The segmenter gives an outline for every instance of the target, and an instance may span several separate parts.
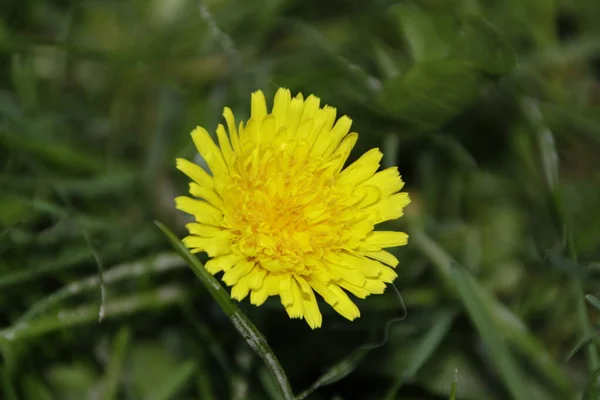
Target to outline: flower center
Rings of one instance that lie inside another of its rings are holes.
[[[225,220],[235,234],[233,242],[245,256],[255,259],[264,268],[272,272],[290,272],[302,275],[310,274],[325,254],[342,247],[348,240],[344,232],[359,214],[351,204],[341,204],[348,202],[348,193],[341,193],[335,182],[337,171],[323,167],[323,161],[310,158],[301,143],[284,148],[267,147],[259,153],[257,148],[236,159],[228,185],[224,208]]]

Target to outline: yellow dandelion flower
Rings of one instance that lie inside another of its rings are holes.
[[[319,98],[312,95],[304,99],[301,93],[292,98],[288,89],[278,89],[272,109],[268,114],[266,99],[260,90],[251,95],[251,118],[237,127],[232,111],[226,107],[223,114],[227,128],[220,124],[216,130],[218,146],[204,128],[198,126],[191,134],[194,143],[212,173],[185,159],[177,159],[177,168],[191,178],[189,193],[196,198],[182,196],[175,199],[178,209],[194,216],[196,221],[187,225],[190,235],[182,241],[193,252],[206,252],[211,258],[204,266],[210,274],[223,272],[222,281],[232,287],[231,297],[240,301],[250,294],[250,303],[259,306],[270,296],[279,296],[290,318],[304,318],[312,329],[322,326],[322,318],[314,291],[341,315],[352,321],[361,315],[346,291],[359,298],[381,293],[398,276],[393,269],[399,261],[384,248],[406,245],[408,236],[404,232],[374,231],[375,224],[401,217],[405,206],[410,202],[408,194],[401,191],[403,183],[396,167],[377,172],[383,154],[375,147],[345,169],[343,167],[359,135],[350,131],[351,119],[344,115],[336,120],[336,109],[329,106],[321,107]]]

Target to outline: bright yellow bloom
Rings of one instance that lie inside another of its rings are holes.
[[[336,120],[336,109],[328,106],[320,108],[320,99],[312,95],[304,100],[300,93],[293,99],[288,89],[278,89],[272,110],[269,114],[264,95],[260,90],[251,95],[251,118],[237,127],[231,109],[225,108],[223,113],[227,126],[219,125],[217,129],[218,147],[204,128],[198,127],[190,134],[212,175],[199,166],[184,159],[177,159],[177,168],[193,180],[189,193],[199,199],[176,197],[177,208],[194,216],[197,221],[186,225],[190,233],[182,242],[194,252],[206,252],[211,258],[204,267],[212,274],[223,271],[222,281],[232,287],[231,296],[239,302],[249,294],[251,303],[259,306],[270,296],[279,296],[290,318],[304,318],[311,328],[319,328],[322,322],[315,291],[340,314],[351,321],[360,316],[359,310],[343,289],[360,298],[380,293],[398,276],[393,269],[399,261],[384,249],[407,244],[407,236],[404,232],[374,231],[375,224],[401,217],[405,206],[410,202],[408,194],[400,191],[403,184],[396,167],[377,172],[382,155],[379,149],[371,149],[346,168],[341,170],[358,138],[358,133],[349,133],[352,121],[345,115]]]

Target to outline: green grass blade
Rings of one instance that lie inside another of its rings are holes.
[[[338,362],[320,377],[317,380],[313,385],[296,397],[296,400],[301,400],[306,398],[319,388],[339,381],[347,376],[354,371],[358,363],[368,354],[371,348],[361,347],[353,352],[352,354]]]
[[[105,284],[112,284],[130,278],[137,278],[147,274],[163,272],[182,267],[185,265],[180,258],[174,254],[169,254],[165,253],[154,256],[145,260],[118,265],[106,271],[104,275]],[[32,305],[27,312],[20,317],[18,322],[24,322],[30,320],[52,308],[68,298],[93,290],[99,286],[100,282],[97,274],[77,281],[74,281]]]
[[[450,397],[449,395],[449,400],[456,400],[457,381],[458,379],[458,372],[456,369],[455,374],[451,388]]]
[[[186,262],[215,300],[224,313],[230,318],[232,323],[248,344],[263,360],[276,381],[286,400],[294,398],[293,393],[284,370],[262,334],[254,325],[239,309],[217,280],[207,272],[199,260],[188,251],[188,250],[174,234],[163,224],[157,221],[156,225],[160,228],[174,248]]]
[[[172,372],[167,379],[167,383],[160,388],[156,394],[150,400],[166,400],[179,398],[176,395],[181,391],[196,372],[198,367],[196,361],[188,361],[176,370]]]
[[[570,360],[580,349],[586,346],[590,345],[597,335],[596,333],[593,333],[589,335],[580,340],[570,352],[566,358],[566,361]]]
[[[114,344],[109,363],[106,369],[107,370],[104,385],[104,400],[114,400],[118,398],[118,392],[119,386],[123,372],[123,366],[126,353],[130,340],[130,330],[127,328],[121,328],[118,332],[114,341]]]
[[[596,297],[593,295],[586,295],[585,297],[591,305],[593,305],[596,309],[600,311],[600,300]]]
[[[572,384],[565,376],[563,371],[544,347],[528,330],[526,326],[519,317],[497,300],[479,287],[478,292],[485,297],[490,315],[505,336],[510,345],[524,355],[528,361],[540,375],[544,377],[546,384],[551,385],[557,392],[557,398],[571,398],[573,391]],[[429,259],[434,267],[447,292],[452,296],[456,296],[456,286],[452,284],[451,264],[455,261],[439,244],[432,240],[418,224],[419,223],[411,213],[407,212],[407,216],[412,226],[409,232],[413,245],[423,253],[425,257]],[[477,282],[473,281],[474,286],[479,286]]]
[[[56,314],[47,316],[28,322],[18,323],[13,326],[0,330],[0,338],[9,341],[17,341],[37,337],[58,330],[70,327],[92,323],[97,321],[98,304],[89,304],[73,309],[60,310]],[[110,299],[105,306],[106,317],[110,318],[133,314],[139,311],[161,308],[184,301],[187,296],[186,292],[178,286],[167,285],[158,289],[148,291],[133,295]]]
[[[447,334],[456,316],[457,312],[452,309],[446,309],[439,313],[433,325],[417,345],[417,347],[411,357],[408,368],[398,377],[386,395],[386,399],[392,400],[397,398],[397,393],[400,389],[405,381],[414,377],[425,363],[433,354]]]
[[[581,400],[600,400],[600,391],[598,385],[598,379],[600,376],[600,368],[594,372],[590,378]]]
[[[480,294],[479,287],[473,284],[473,279],[463,266],[454,263],[452,270],[452,274],[456,283],[458,293],[468,313],[480,334],[491,354],[491,358],[504,382],[513,399],[518,400],[527,400],[531,398],[527,391],[518,366],[493,319],[489,315],[489,311],[485,301]]]

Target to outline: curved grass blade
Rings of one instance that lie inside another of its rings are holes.
[[[97,322],[97,304],[90,304],[72,309],[61,310],[55,314],[42,317],[33,321],[18,323],[10,327],[0,330],[0,341],[12,342],[37,337],[60,329]],[[129,315],[142,310],[155,309],[183,302],[188,295],[180,286],[167,285],[154,290],[147,291],[139,294],[114,298],[108,301],[105,309],[107,318]]]
[[[360,347],[355,350],[348,356],[344,358],[333,366],[313,383],[309,388],[296,397],[296,400],[301,400],[306,398],[319,388],[342,380],[354,371],[363,358],[367,356],[370,351],[383,346],[387,343],[389,335],[390,327],[395,323],[404,320],[408,313],[404,300],[401,295],[396,286],[392,284],[391,287],[394,291],[396,295],[403,312],[401,316],[388,320],[385,325],[383,338],[379,341],[375,343],[369,343]]]
[[[122,264],[114,267],[104,273],[104,280],[106,284],[114,283],[128,278],[141,276],[152,273],[157,273],[185,266],[180,257],[173,254],[159,254],[148,259],[135,262]],[[28,321],[57,305],[68,298],[81,294],[94,289],[100,285],[99,276],[96,274],[87,278],[69,283],[69,284],[32,305],[27,312],[18,319],[17,323]]]
[[[586,295],[585,297],[591,305],[593,305],[596,309],[600,311],[600,300],[596,297],[593,295]]]
[[[290,400],[294,398],[293,393],[284,370],[262,334],[254,325],[239,309],[217,280],[207,272],[199,260],[189,252],[187,248],[180,241],[165,225],[158,221],[154,222],[165,235],[173,247],[186,262],[215,300],[224,313],[230,318],[232,323],[248,344],[263,360],[276,381],[286,400]]]
[[[569,361],[576,353],[584,347],[590,345],[591,343],[597,335],[597,333],[591,333],[579,341],[567,356],[565,361]]]
[[[508,389],[512,397],[516,400],[527,400],[531,398],[526,388],[518,366],[511,353],[509,348],[500,333],[494,321],[490,316],[484,300],[481,295],[479,287],[474,285],[473,279],[465,268],[457,263],[452,263],[452,273],[457,289],[459,295],[470,317],[485,343],[491,354],[491,358]]]
[[[397,398],[396,394],[406,380],[413,378],[438,347],[447,334],[457,314],[456,310],[452,309],[447,309],[441,311],[437,316],[433,325],[418,344],[411,356],[411,360],[407,369],[402,372],[401,376],[397,377],[392,387],[387,393],[385,399],[392,400]]]
[[[343,359],[332,367],[306,390],[296,397],[296,400],[301,400],[306,398],[319,388],[339,381],[353,372],[359,362],[369,353],[371,349],[366,347],[361,347]]]

